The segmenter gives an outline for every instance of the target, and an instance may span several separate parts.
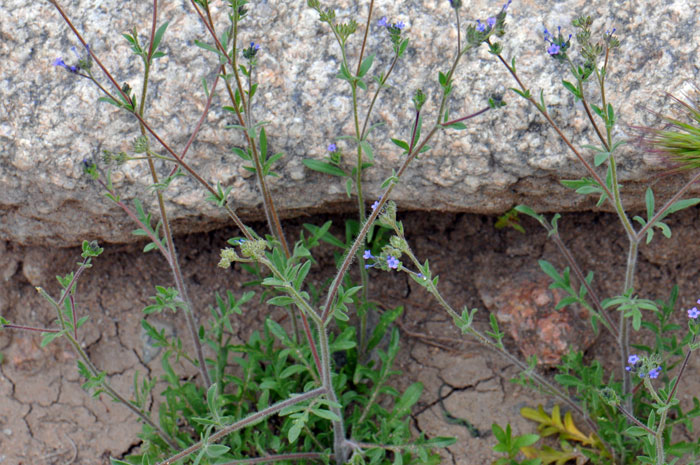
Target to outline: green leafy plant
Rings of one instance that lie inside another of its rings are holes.
[[[539,424],[539,434],[514,435],[511,426],[492,425],[496,452],[504,454],[495,464],[644,463],[662,465],[700,454],[698,441],[674,441],[675,426],[692,433],[692,419],[700,415],[700,401],[683,411],[676,394],[700,331],[698,307],[688,310],[688,331],[672,322],[679,290],[674,288],[667,302],[640,297],[634,286],[639,247],[653,240],[655,230],[670,238],[669,214],[698,205],[700,199],[682,198],[700,177],[700,170],[659,208],[652,188],[645,192],[646,216],[631,216],[624,207],[616,157],[626,141],[615,139],[617,123],[622,119],[605,87],[613,55],[620,44],[614,29],[596,40],[590,16],[573,20],[576,36],[544,31],[546,53],[572,76],[560,82],[581,106],[599,143],[576,147],[554,120],[541,90],[537,99],[516,69],[516,58],[505,59],[503,44],[510,0],[491,17],[461,27],[462,0],[450,0],[458,37],[453,61],[436,73],[436,107],[429,113],[424,90],[412,89],[413,114],[403,134],[388,138],[400,151],[402,163],[381,184],[382,193],[367,209],[362,175],[377,163],[373,146],[382,125],[371,122],[374,109],[409,47],[407,25],[382,18],[375,23],[392,57],[386,64],[366,50],[375,4],[370,1],[365,26],[316,0],[306,2],[337,43],[340,63],[337,75],[352,98],[352,131],[328,142],[325,160],[304,159],[306,168],[341,179],[357,206],[358,219],[346,222],[344,241],[328,233],[332,224],[308,225],[295,244],[288,241],[268,182],[284,153],[273,153],[267,122],[256,117],[254,103],[260,85],[256,71],[261,44],[241,45],[240,30],[249,14],[246,0],[227,0],[224,18],[215,18],[209,0],[192,0],[191,4],[209,36],[194,43],[218,67],[215,79],[201,81],[207,100],[200,122],[183,151],[175,151],[146,117],[154,60],[164,57],[169,21],[162,21],[155,1],[149,34],[143,37],[136,28],[122,36],[142,67],[140,94],[126,84],[120,86],[56,0],[50,1],[85,50],[72,66],[59,57],[53,64],[98,86],[101,101],[117,107],[133,120],[137,134],[128,151],[103,150],[101,158],[83,160],[84,171],[135,224],[133,234],[148,240],[143,252],[159,252],[172,272],[172,285],[158,285],[152,303],[144,308],[142,327],[154,345],[164,350],[161,361],[166,385],[156,412],[148,409],[157,380],[135,376],[133,398],[120,394],[80,346],[79,329],[89,320],[75,306],[76,282],[102,250],[96,243],[84,241],[78,270],[58,279],[62,289],[57,299],[38,289],[56,312],[56,324],[48,329],[19,325],[0,317],[2,328],[43,333],[42,346],[63,338],[76,351],[84,389],[94,396],[103,394],[135,413],[143,424],[141,448],[125,459],[112,459],[112,464],[213,464],[278,462],[375,464],[440,463],[434,449],[455,443],[451,438],[412,437],[408,421],[410,409],[419,399],[423,387],[415,383],[401,392],[391,386],[399,344],[398,330],[391,325],[403,310],[397,307],[380,313],[376,326],[369,325],[369,312],[380,312],[368,294],[369,269],[404,273],[430,293],[463,333],[505,357],[521,370],[515,381],[551,396],[558,403],[551,413],[526,407],[521,414]],[[496,316],[490,315],[486,330],[475,321],[477,309],[455,309],[441,293],[428,259],[420,260],[411,249],[391,195],[410,165],[430,151],[436,135],[444,131],[466,129],[475,117],[506,105],[501,95],[484,96],[484,108],[456,117],[450,115],[458,65],[483,45],[515,80],[514,92],[555,130],[586,171],[580,179],[562,180],[561,184],[615,211],[628,243],[624,283],[618,295],[600,298],[591,271],[585,274],[559,235],[558,213],[550,219],[522,204],[500,217],[495,225],[524,231],[519,214],[539,222],[568,264],[563,270],[542,259],[539,266],[565,294],[555,311],[576,303],[587,309],[595,332],[601,327],[616,344],[619,363],[611,370],[575,351],[564,357],[553,380],[538,370],[536,358],[524,361],[509,351]],[[283,327],[270,317],[244,344],[232,344],[233,320],[253,301],[254,293],[216,295],[205,325],[204,312],[191,298],[179,263],[166,203],[174,179],[185,175],[200,185],[207,200],[225,212],[239,231],[221,251],[220,268],[236,263],[252,274],[262,302],[288,313],[291,327]],[[229,100],[221,108],[234,120],[226,129],[240,132],[245,142],[230,149],[255,176],[267,224],[267,233],[256,232],[240,218],[229,200],[234,187],[207,182],[185,158],[204,121],[219,84]],[[647,130],[651,147],[668,155],[680,170],[697,169],[698,113],[696,106],[681,102],[692,122],[665,116],[666,128]],[[112,181],[112,171],[127,163],[146,163],[158,213],[149,213],[138,198],[126,203]],[[308,283],[315,248],[322,240],[339,248],[336,274],[320,287]],[[168,310],[184,317],[192,353],[181,340],[150,324],[148,315]],[[185,380],[176,372],[173,361],[189,364],[198,374]],[[365,28],[359,53],[350,53],[351,36]],[[542,437],[557,436],[557,446],[532,447]],[[653,344],[633,343],[640,331],[649,331]],[[349,271],[356,260],[358,282]]]

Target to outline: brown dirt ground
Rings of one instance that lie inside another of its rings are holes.
[[[426,389],[412,416],[415,429],[431,436],[456,436],[457,444],[442,452],[446,464],[487,464],[497,457],[491,450],[495,442],[489,431],[492,423],[511,424],[516,435],[534,431],[534,425],[518,415],[522,406],[553,405],[550,399],[508,382],[518,371],[512,364],[463,337],[425,291],[403,274],[371,271],[370,295],[386,306],[403,305],[406,310],[400,321],[403,348],[398,365],[405,375],[394,379],[398,388],[420,380]],[[0,465],[107,464],[109,456],[120,457],[137,446],[140,427],[132,413],[102,397],[93,400],[81,389],[75,357],[66,343],[60,341],[40,350],[40,336],[28,332],[1,331],[0,350],[5,357],[0,367]],[[508,277],[524,270],[538,270],[536,260],[543,258],[561,266],[563,261],[543,231],[530,221],[524,221],[528,234],[494,229],[494,218],[473,215],[410,212],[401,215],[412,247],[421,259],[430,258],[432,271],[441,276],[439,288],[454,307],[485,308],[480,295],[508,282]],[[83,313],[92,316],[82,332],[82,343],[97,366],[106,371],[117,389],[130,394],[134,370],[156,377],[161,371],[158,359],[146,363],[140,329],[141,309],[148,304],[155,285],[170,285],[171,279],[160,256],[140,254],[141,245],[109,245],[78,283],[78,302]],[[81,252],[77,248],[54,250],[0,244],[0,313],[13,322],[46,327],[52,324],[54,314],[33,288],[40,285],[55,295],[59,287],[53,276],[71,271]],[[696,236],[700,220],[696,209],[676,216],[669,221],[674,233],[671,239],[656,238],[652,244],[641,248],[637,285],[642,296],[653,299],[666,298],[673,282],[680,286],[678,321],[683,319],[682,309],[690,307],[700,295],[700,244]],[[559,223],[562,236],[585,270],[595,270],[594,287],[606,297],[621,289],[627,243],[612,214],[581,213],[565,215]],[[241,293],[243,277],[239,271],[224,271],[216,267],[219,250],[236,231],[223,230],[177,238],[177,246],[192,298],[203,312],[214,302],[214,291]],[[278,310],[249,304],[239,322],[239,338],[245,338],[270,313],[278,320],[285,318]],[[446,422],[438,403],[438,390],[443,383],[447,384],[445,404],[454,415],[469,419],[484,435],[475,439],[464,427]],[[333,272],[332,249],[321,248],[313,277],[319,284]],[[681,397],[685,403],[700,389],[697,358],[691,360],[690,374],[684,378]],[[317,224],[331,218],[338,236],[343,217],[311,217],[288,222],[288,238],[298,237],[301,222]],[[586,354],[615,362],[611,342],[602,335]],[[168,314],[148,318],[186,334],[183,322]],[[486,326],[487,310],[481,310],[477,325]]]

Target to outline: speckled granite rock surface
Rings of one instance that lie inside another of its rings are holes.
[[[70,47],[78,43],[49,2],[3,1],[0,7],[0,203],[0,238],[26,244],[72,245],[84,238],[118,242],[131,240],[129,219],[100,195],[98,188],[81,176],[81,160],[104,149],[125,150],[139,133],[134,120],[107,104],[99,103],[96,88],[51,65],[57,55],[69,59]],[[346,83],[335,78],[339,65],[339,51],[327,31],[304,1],[269,0],[252,2],[249,17],[242,27],[241,40],[261,43],[259,75],[261,82],[253,115],[269,122],[270,149],[287,153],[274,169],[282,175],[270,185],[284,216],[352,208],[339,180],[306,170],[303,158],[322,158],[330,140],[349,150],[337,137],[352,133],[352,121]],[[567,26],[578,13],[593,15],[598,30],[616,27],[623,41],[609,82],[609,94],[618,106],[621,124],[616,137],[626,137],[629,125],[652,123],[655,117],[643,109],[668,103],[663,93],[689,90],[700,69],[700,6],[693,0],[646,1],[563,0],[557,3],[515,0],[510,8],[510,32],[504,40],[505,56],[517,54],[520,72],[533,90],[543,89],[552,114],[577,144],[595,143],[580,106],[572,112],[573,99],[560,88],[563,68],[545,54],[542,27]],[[510,92],[507,107],[479,118],[465,131],[443,133],[433,142],[433,149],[410,168],[394,196],[401,208],[500,213],[520,202],[542,210],[587,210],[595,204],[559,187],[557,180],[582,174],[578,164],[540,117]],[[389,2],[375,1],[375,16],[404,21],[411,41],[407,55],[389,81],[394,87],[380,97],[373,121],[386,124],[370,138],[380,167],[367,171],[365,185],[370,198],[379,195],[381,182],[402,162],[399,150],[385,136],[406,138],[411,119],[410,95],[419,86],[428,93],[427,114],[436,109],[438,70],[446,70],[457,38],[447,0]],[[208,41],[205,31],[188,1],[162,3],[159,21],[171,21],[163,44],[168,56],[160,59],[152,73],[148,121],[177,151],[183,148],[205,105],[202,76],[211,84],[217,69],[211,55],[192,45],[195,39]],[[140,60],[134,57],[119,34],[135,28],[147,35],[152,2],[115,0],[80,1],[62,3],[97,54],[119,80],[139,89]],[[222,91],[187,157],[207,180],[234,187],[235,204],[244,218],[262,218],[255,181],[229,149],[242,141],[240,135],[223,127],[232,121],[220,107],[226,104]],[[456,77],[457,86],[450,110],[454,117],[482,108],[488,96],[514,85],[504,69],[483,48],[466,59]],[[224,214],[206,203],[204,194],[190,179],[180,178],[168,193],[168,207],[178,232],[210,229],[227,221]],[[620,173],[626,184],[625,205],[642,207],[642,186],[662,168],[656,160],[628,148],[621,154]],[[133,164],[115,173],[115,185],[124,199],[147,195],[146,165]],[[367,52],[377,54],[373,74],[387,68],[390,54],[385,31],[372,26]],[[501,5],[497,2],[476,0],[463,9],[463,22],[493,15]],[[340,0],[333,4],[339,17],[367,13],[367,2]],[[667,196],[683,180],[668,178],[656,184],[657,198]],[[361,31],[350,40],[350,56],[357,56]],[[360,93],[364,109],[368,100],[367,93]]]

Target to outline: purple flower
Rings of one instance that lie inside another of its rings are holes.
[[[631,365],[635,365],[640,360],[639,356],[633,354],[628,357],[628,363]]]
[[[649,377],[652,379],[657,379],[662,369],[661,367],[658,367],[653,369],[649,372]]]
[[[494,17],[489,17],[486,22],[490,28],[493,28],[496,23],[496,18]]]
[[[68,71],[72,73],[77,74],[78,70],[78,67],[74,66],[68,66],[61,57],[57,57],[52,64],[53,66],[57,66],[62,67]]]
[[[332,143],[328,145],[327,150],[330,152],[335,152],[337,148],[335,143]]]
[[[638,375],[640,378],[644,378],[645,377],[645,373],[643,372],[639,372]]]
[[[71,50],[76,56],[78,60],[80,60],[82,59],[80,55],[77,51],[77,49],[74,45],[73,47],[72,45]]]
[[[693,307],[692,309],[687,310],[688,317],[691,319],[697,319],[700,315],[700,311],[697,307]]]
[[[505,4],[504,4],[502,8],[504,11],[507,10],[507,9],[512,2],[512,0],[507,0],[509,1]]]
[[[385,27],[389,26],[389,23],[386,16],[385,16],[381,18],[377,23],[378,26]]]
[[[393,27],[399,30],[401,30],[405,28],[405,24],[402,21],[398,21],[400,22],[394,24]]]
[[[422,273],[419,273],[416,275],[418,278],[425,279],[425,277]]]
[[[252,60],[260,49],[260,45],[255,43],[251,41],[250,46],[242,51],[243,56],[248,60]]]
[[[364,251],[363,258],[366,260],[375,258],[371,253],[371,252],[369,249]]]
[[[554,43],[553,43],[547,48],[547,52],[551,55],[556,55],[560,53],[561,47],[558,45]]]
[[[379,200],[378,200],[374,202],[371,207],[373,212],[374,212],[379,205]],[[381,197],[380,198],[381,200]]]
[[[477,23],[476,30],[480,32],[484,32],[486,29],[486,25],[485,23],[481,23],[479,19],[477,19]]]
[[[547,52],[552,56],[558,59],[564,59],[564,54],[570,46],[570,40],[573,35],[569,34],[568,38],[564,38],[561,33],[561,26],[558,29],[558,35],[556,37],[552,34],[545,28],[544,31],[544,41],[550,44],[547,49]]]
[[[390,269],[397,269],[400,261],[393,256],[388,256],[387,260],[387,264]]]

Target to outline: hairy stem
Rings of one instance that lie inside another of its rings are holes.
[[[280,411],[285,408],[316,397],[325,393],[325,389],[321,387],[304,393],[293,396],[254,413],[228,426],[224,427],[209,437],[206,444],[211,444],[217,442],[224,437],[247,426],[251,426]],[[205,442],[201,441],[185,449],[159,464],[160,465],[171,465],[197,451],[205,445]]]

